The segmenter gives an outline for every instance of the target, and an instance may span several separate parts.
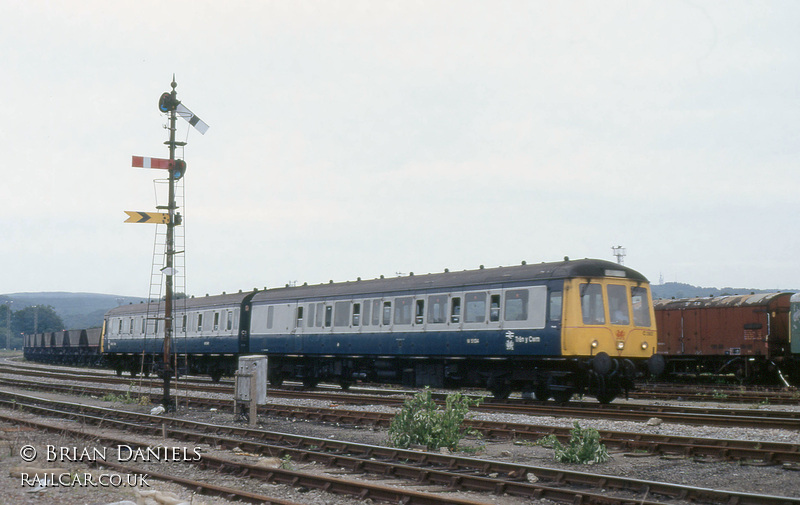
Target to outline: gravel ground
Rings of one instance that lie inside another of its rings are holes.
[[[553,450],[528,443],[520,444],[469,439],[464,444],[472,449],[466,455],[538,466],[544,466],[733,491],[786,496],[800,498],[800,473],[778,466],[762,466],[674,457],[643,456],[638,454],[612,453],[610,462],[589,466],[561,464],[553,460]],[[124,499],[135,500],[135,494],[130,488],[74,487],[52,488],[37,492],[21,484],[20,477],[8,474],[11,468],[23,464],[19,452],[20,447],[29,444],[43,448],[47,444],[59,446],[82,446],[83,442],[66,440],[62,437],[29,431],[21,431],[9,424],[0,424],[0,483],[5,491],[0,503],[17,504],[70,504],[103,505]],[[800,445],[800,433],[795,431],[738,429],[707,426],[693,426],[665,423],[654,427],[639,423],[598,420],[578,420],[581,426],[607,430],[763,441],[777,441]],[[190,478],[203,479],[214,484],[239,488],[244,485],[253,492],[316,505],[349,505],[365,501],[304,490],[297,490],[213,474],[203,474],[189,464],[171,464],[169,470]],[[259,418],[259,426],[267,430],[373,444],[386,444],[388,438],[385,430],[272,418]],[[547,425],[572,426],[574,419],[522,416],[518,415],[473,413],[472,417]],[[196,496],[176,485],[150,481],[151,489],[172,491],[188,503],[218,505],[231,503],[227,500]],[[181,409],[180,416],[188,419],[222,424],[233,423],[232,415],[220,412]],[[458,493],[461,497],[501,505],[513,505],[530,502],[511,497]],[[109,407],[147,412],[149,408],[106,402],[90,398],[80,398],[82,402]],[[337,407],[327,402],[271,398],[270,402]],[[294,468],[302,471],[331,473],[342,478],[349,477],[334,469],[323,469],[311,464]],[[257,463],[257,457],[223,451],[219,455],[242,458]],[[800,407],[757,406],[761,410],[800,410]],[[394,411],[391,407],[365,406],[365,410]],[[81,473],[87,469],[78,463],[69,470]],[[33,392],[37,396],[58,398],[58,395]],[[203,452],[214,453],[213,448],[202,447]],[[185,446],[183,442],[174,442],[170,445]]]

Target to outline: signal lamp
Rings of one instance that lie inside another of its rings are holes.
[[[648,343],[645,341],[644,340],[641,344],[641,346],[642,350],[646,350],[648,347]]]
[[[175,160],[171,168],[171,172],[175,180],[180,179],[184,174],[186,170],[186,162],[183,160]]]
[[[592,341],[591,346],[593,348],[597,348],[599,346],[599,342],[597,340],[593,340],[595,341]]]
[[[169,92],[164,92],[161,96],[159,100],[159,110],[164,113],[174,110],[180,102]]]
[[[617,344],[617,348],[618,350],[622,350],[624,347],[624,342],[622,341],[618,341]]]

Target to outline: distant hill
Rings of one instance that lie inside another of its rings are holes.
[[[102,326],[104,314],[109,310],[123,304],[138,303],[146,298],[90,293],[46,292],[38,293],[16,293],[0,295],[0,305],[9,300],[13,301],[12,311],[17,311],[29,306],[42,305],[51,305],[64,322],[66,329],[79,329]]]
[[[652,294],[654,299],[691,298],[696,298],[713,296],[742,295],[762,293],[787,292],[796,292],[800,290],[790,289],[762,289],[738,288],[726,287],[722,288],[700,287],[683,283],[669,282],[659,285],[651,285]]]

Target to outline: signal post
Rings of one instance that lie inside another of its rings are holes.
[[[159,111],[169,114],[169,140],[165,142],[169,149],[169,159],[164,159],[133,156],[132,163],[133,167],[164,169],[168,170],[168,204],[157,208],[168,212],[160,213],[125,211],[130,217],[124,222],[167,224],[165,251],[166,266],[162,270],[165,276],[164,335],[161,374],[163,381],[163,408],[168,411],[174,410],[171,399],[171,379],[173,374],[171,345],[173,336],[173,287],[175,244],[175,226],[181,224],[182,216],[177,211],[175,196],[175,182],[185,174],[186,162],[176,158],[176,147],[183,147],[186,143],[175,140],[177,116],[185,119],[203,135],[208,129],[208,125],[196,116],[177,99],[176,83],[173,75],[172,91],[163,93],[159,100]]]

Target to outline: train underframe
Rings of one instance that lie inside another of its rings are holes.
[[[639,376],[658,373],[658,369],[648,368],[645,363],[636,364],[629,359],[613,358],[603,352],[594,357],[497,359],[488,358],[422,358],[303,356],[270,356],[268,362],[268,381],[274,386],[279,386],[285,381],[298,381],[308,388],[313,388],[322,382],[335,383],[346,389],[357,382],[392,384],[415,388],[427,386],[452,389],[470,387],[488,389],[496,399],[505,399],[514,391],[522,392],[524,396],[543,401],[552,398],[561,403],[566,402],[575,394],[592,396],[602,403],[608,403],[634,388],[634,380]],[[237,368],[237,355],[191,355],[177,357],[178,374],[209,375],[215,382],[224,376],[232,376]],[[160,355],[106,355],[107,364],[120,375],[124,372],[132,374],[159,374],[163,367]]]
[[[762,355],[704,355],[702,356],[671,356],[667,362],[666,376],[670,379],[677,382],[683,381],[717,383],[731,383],[745,385],[776,385],[789,381],[796,386],[800,380],[798,372],[797,362],[794,358],[781,356],[772,358]]]

